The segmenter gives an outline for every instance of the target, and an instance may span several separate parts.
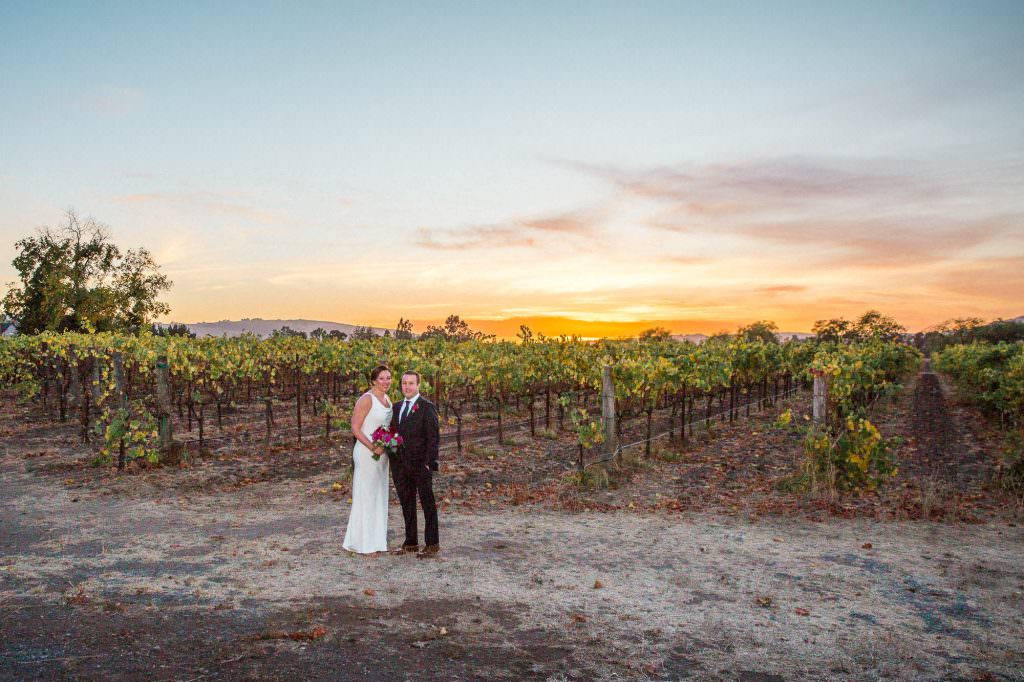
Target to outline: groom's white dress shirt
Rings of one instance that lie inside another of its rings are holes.
[[[399,416],[400,423],[406,419],[412,412],[414,406],[419,397],[419,392],[411,398],[404,400]],[[407,409],[409,414],[405,414]]]

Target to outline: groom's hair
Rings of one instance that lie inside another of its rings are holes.
[[[407,370],[403,372],[403,377],[407,375],[415,376],[417,385],[419,385],[420,381],[420,375],[417,371],[413,370]]]

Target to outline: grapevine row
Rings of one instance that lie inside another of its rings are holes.
[[[294,412],[297,439],[302,439],[303,423],[322,419],[326,433],[346,415],[352,400],[366,389],[368,371],[383,362],[397,370],[416,369],[424,377],[421,391],[439,404],[461,448],[464,422],[485,413],[496,421],[497,438],[503,440],[507,421],[513,411],[528,410],[531,436],[541,412],[548,430],[555,410],[560,422],[567,412],[581,431],[598,399],[604,365],[613,369],[618,427],[628,418],[644,419],[649,442],[654,412],[667,413],[670,424],[678,424],[683,441],[700,411],[710,416],[714,403],[733,420],[741,404],[766,403],[797,381],[806,381],[812,368],[833,372],[842,401],[860,399],[885,389],[886,377],[897,376],[914,351],[889,342],[862,347],[806,343],[777,344],[737,337],[698,345],[674,342],[583,341],[564,337],[523,342],[372,339],[347,342],[286,337],[189,338],[143,335],[46,333],[0,340],[0,376],[25,399],[40,403],[56,420],[78,419],[83,440],[102,434],[104,454],[118,450],[119,462],[138,456],[157,457],[159,424],[172,419],[177,431],[192,431],[196,423],[202,441],[207,420],[216,418],[218,432],[255,419],[265,420],[268,434],[282,415],[274,410],[286,401]]]
[[[987,413],[998,416],[1004,428],[1024,428],[1024,344],[1000,342],[996,344],[980,343],[949,346],[933,357],[936,369],[950,376],[957,385],[962,395],[976,403]]]

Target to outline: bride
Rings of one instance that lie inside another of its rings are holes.
[[[387,551],[387,533],[389,486],[389,459],[383,447],[373,445],[372,433],[379,427],[389,425],[392,417],[392,406],[387,394],[392,381],[391,370],[385,365],[380,365],[371,372],[371,388],[356,401],[351,421],[352,433],[357,441],[353,450],[352,504],[343,546],[348,551],[364,554]],[[381,456],[376,460],[372,458],[374,454]]]

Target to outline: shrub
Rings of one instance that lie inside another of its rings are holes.
[[[871,490],[897,474],[898,470],[892,451],[902,441],[897,437],[885,439],[868,419],[855,419],[851,417],[839,428],[809,428],[804,440],[804,459],[799,473],[784,487],[802,491],[824,490],[831,492],[841,492]]]

